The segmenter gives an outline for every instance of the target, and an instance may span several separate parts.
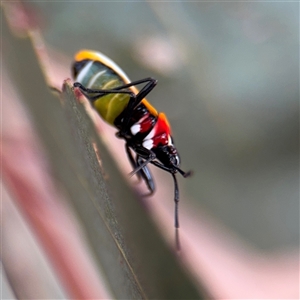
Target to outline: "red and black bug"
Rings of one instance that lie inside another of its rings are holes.
[[[83,50],[76,54],[73,66],[74,87],[78,87],[105,121],[118,129],[117,136],[125,140],[125,148],[130,162],[133,168],[131,175],[135,174],[144,180],[151,194],[155,192],[155,186],[153,178],[147,165],[150,163],[163,170],[169,172],[172,176],[174,183],[175,219],[175,227],[179,228],[178,208],[179,196],[179,190],[176,175],[178,172],[184,177],[190,176],[191,172],[185,172],[180,169],[180,160],[179,155],[174,145],[171,133],[171,128],[166,116],[164,113],[159,113],[145,98],[157,84],[157,80],[151,78],[147,78],[132,82],[128,78],[122,70],[112,61],[107,57],[101,53],[88,50]],[[139,90],[135,87],[141,84],[145,85]]]

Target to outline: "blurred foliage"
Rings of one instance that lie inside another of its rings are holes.
[[[150,76],[156,77],[160,83],[148,98],[158,109],[167,113],[172,124],[176,143],[181,154],[184,170],[193,167],[195,174],[192,179],[180,182],[196,206],[203,207],[221,221],[260,248],[269,249],[284,246],[298,246],[299,242],[299,50],[299,2],[177,2],[80,2],[66,1],[60,2],[41,1],[26,3],[35,14],[48,44],[67,55],[71,64],[73,54],[80,48],[89,48],[101,51],[117,62],[133,80]]]

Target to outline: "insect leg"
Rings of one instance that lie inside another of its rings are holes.
[[[134,170],[130,173],[129,172],[130,177],[137,173],[138,172],[142,169],[149,163],[153,161],[156,157],[155,153],[154,152],[143,147],[142,146],[130,145],[131,148],[140,156],[144,159],[142,163]]]
[[[125,88],[146,82],[148,82],[141,90],[138,94],[135,95],[135,97],[131,97],[126,109],[126,114],[124,115],[124,119],[123,123],[124,131],[125,133],[128,129],[128,125],[133,112],[137,105],[144,99],[147,94],[151,92],[152,89],[156,86],[157,82],[157,80],[152,78],[146,78],[141,80],[133,82],[129,84],[122,86],[122,88],[126,87]]]
[[[119,93],[128,94],[130,97],[128,104],[126,108],[126,113],[124,114],[123,127],[122,132],[119,133],[119,137],[125,137],[128,130],[128,125],[133,112],[135,108],[143,99],[157,84],[157,80],[152,78],[147,78],[136,81],[108,90],[95,89],[91,89],[84,87],[81,83],[77,82],[72,85],[75,87],[79,87],[86,97],[92,102],[105,95],[110,94],[117,94]],[[128,90],[123,90],[129,87],[136,85],[147,82],[148,82],[141,90],[136,96],[132,91]],[[92,96],[88,94],[95,94]]]
[[[131,165],[133,169],[135,169],[139,166],[138,165],[136,161],[133,156],[131,151],[130,148],[126,142],[125,146],[126,152]],[[141,179],[141,175],[140,172],[137,172],[136,174],[139,180]]]
[[[145,78],[143,81],[142,79],[140,83],[149,81],[148,82],[139,92],[136,96],[136,105],[148,94],[149,94],[152,90],[157,84],[157,80],[153,78]]]
[[[150,196],[151,195],[153,194],[155,190],[155,186],[154,181],[150,172],[150,171],[147,166],[143,166],[139,171],[135,173],[140,180],[142,177],[146,184],[150,192]],[[140,168],[141,165],[143,165],[145,160],[139,155],[137,155],[136,160],[134,158],[130,149],[130,148],[126,142],[125,148],[130,162],[134,170],[137,170],[135,169]]]
[[[150,196],[151,195],[155,192],[155,186],[153,178],[151,173],[150,172],[149,168],[146,166],[145,166],[136,174],[140,174],[144,180],[150,192]],[[142,165],[144,163],[144,159],[137,155],[137,159],[136,161],[138,166]]]
[[[121,91],[129,87],[137,85],[143,83],[148,82],[136,96],[135,99],[134,103],[133,108],[138,104],[139,104],[142,99],[149,93],[150,93],[152,89],[156,86],[157,82],[157,80],[152,78],[146,78],[136,81],[108,90],[95,89],[91,89],[84,87],[81,83],[77,82],[76,82],[72,85],[75,87],[79,87],[82,91],[86,93],[97,94],[98,97],[100,97],[110,93],[122,93],[133,94],[133,92],[128,90],[126,91]]]
[[[129,87],[138,85],[144,83],[148,82],[137,95],[141,94],[142,97],[141,100],[156,86],[157,82],[157,80],[153,78],[150,77],[139,80],[135,81],[134,81],[124,85],[114,88],[116,90],[124,89]]]
[[[148,82],[138,93],[132,103],[129,103],[127,108],[128,112],[129,113],[131,114],[134,109],[143,99],[147,94],[151,92],[154,87],[156,86],[157,82],[157,80],[152,78],[146,78],[141,80],[133,82],[124,86],[123,87],[123,88],[126,87],[134,86],[141,83]]]
[[[136,97],[136,95],[131,91],[127,90],[124,91],[116,89],[105,90],[97,89],[91,89],[84,87],[81,83],[77,82],[76,81],[73,85],[74,87],[78,87],[88,99],[92,102],[93,102],[99,98],[108,94],[118,94],[123,93],[121,94],[126,94],[130,95],[130,100],[131,98],[135,99]],[[95,94],[92,96],[88,95],[90,94]]]

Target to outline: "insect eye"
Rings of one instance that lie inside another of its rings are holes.
[[[172,154],[171,159],[173,165],[178,167],[180,164],[180,159],[178,155],[176,154],[177,155],[173,155]]]
[[[175,166],[179,166],[180,164],[180,160],[179,156],[177,152],[177,150],[173,145],[169,145],[167,148],[167,152],[171,163]]]

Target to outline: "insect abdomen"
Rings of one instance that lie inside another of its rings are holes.
[[[78,61],[74,63],[73,68],[73,72],[75,81],[79,82],[87,88],[91,89],[108,90],[121,86],[125,84],[121,77],[119,76],[111,69],[97,61],[86,59],[87,60]],[[94,100],[93,103],[94,107],[104,120],[113,126],[116,118],[123,112],[127,105],[129,101],[129,95],[123,94],[114,93],[103,96],[104,95],[99,95],[99,99]],[[96,96],[93,93],[92,97]]]

